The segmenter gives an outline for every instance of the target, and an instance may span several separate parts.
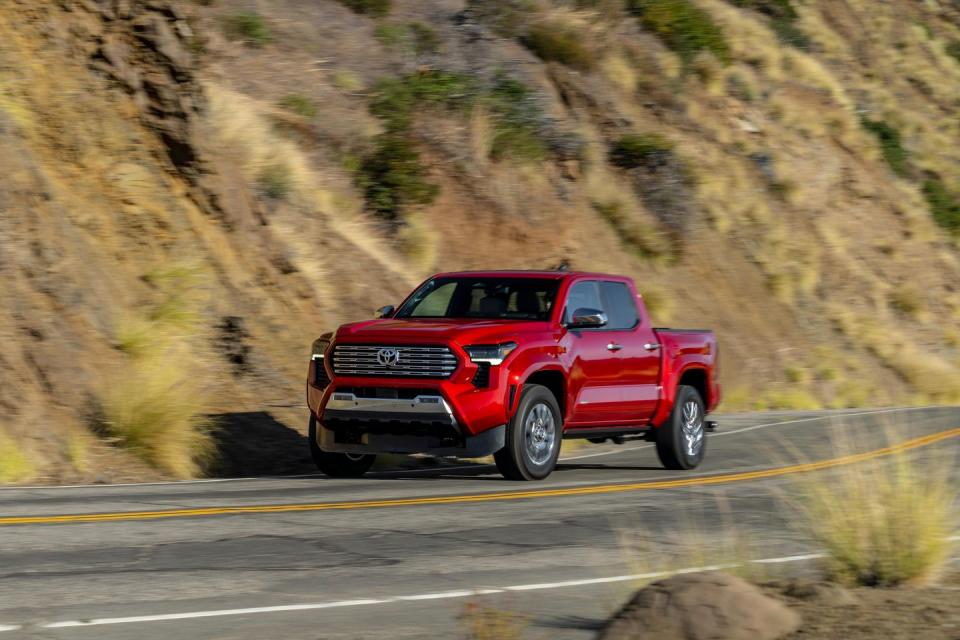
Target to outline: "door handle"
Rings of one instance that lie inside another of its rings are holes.
[[[606,346],[607,350],[614,352],[618,351],[622,349],[622,345],[611,342]]]
[[[650,351],[654,351],[660,348],[661,345],[656,343],[646,343],[643,345],[646,350]]]

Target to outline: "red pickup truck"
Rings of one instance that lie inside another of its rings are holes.
[[[531,480],[546,478],[556,466],[563,438],[585,438],[593,442],[642,438],[654,441],[661,462],[669,469],[694,469],[705,456],[705,433],[715,425],[705,419],[721,399],[716,373],[717,341],[712,331],[654,328],[631,279],[620,276],[562,271],[493,271],[437,274],[422,284],[398,307],[380,308],[377,319],[347,324],[313,342],[307,389],[310,448],[318,469],[331,476],[358,476],[370,469],[377,453],[428,453],[439,456],[478,457],[493,454],[498,469],[508,479]]]

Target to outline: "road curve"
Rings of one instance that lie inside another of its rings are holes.
[[[638,575],[658,572],[657,553],[678,549],[681,538],[693,528],[704,538],[733,529],[750,540],[751,553],[771,566],[801,565],[816,554],[782,505],[795,476],[890,455],[891,436],[899,447],[928,452],[960,449],[960,408],[920,408],[720,416],[720,430],[709,438],[706,463],[693,473],[664,471],[648,443],[585,447],[566,455],[556,473],[543,483],[521,484],[503,481],[490,466],[471,464],[404,472],[382,472],[357,480],[334,480],[313,476],[117,486],[16,488],[0,490],[0,640],[6,637],[69,638],[380,638],[457,637],[464,626],[457,618],[468,602],[526,613],[532,637],[587,638],[629,592]],[[624,533],[642,538],[653,552],[642,556],[624,551]]]

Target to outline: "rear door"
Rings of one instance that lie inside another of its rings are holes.
[[[608,424],[618,419],[618,412],[622,411],[619,358],[615,350],[611,348],[611,333],[604,328],[591,329],[570,329],[565,339],[569,351],[573,356],[570,365],[568,382],[574,402],[572,414],[568,420],[568,425]],[[568,292],[564,308],[563,323],[568,324],[577,309],[586,308],[604,311],[598,280],[583,280],[573,284]]]
[[[627,422],[646,421],[651,417],[657,406],[660,363],[660,348],[648,318],[643,318],[639,315],[636,295],[632,287],[622,281],[600,281],[599,285],[601,298],[609,319],[607,336],[615,346],[619,373],[617,380],[621,403],[618,414]]]

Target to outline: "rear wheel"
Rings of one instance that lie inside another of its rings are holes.
[[[326,452],[321,449],[317,443],[317,435],[318,427],[316,418],[312,414],[309,423],[309,440],[312,459],[319,470],[326,475],[332,477],[359,477],[365,474],[372,466],[376,459],[374,454],[359,454]]]
[[[496,464],[501,473],[509,480],[539,480],[547,477],[554,470],[560,451],[563,423],[558,404],[554,396],[546,387],[531,384],[524,387],[517,410],[506,429],[505,446],[494,455]]]
[[[683,470],[692,469],[698,466],[704,458],[706,445],[705,428],[705,410],[703,401],[696,389],[689,386],[678,386],[676,398],[672,413],[666,422],[656,429],[656,450],[661,463],[668,469]]]

